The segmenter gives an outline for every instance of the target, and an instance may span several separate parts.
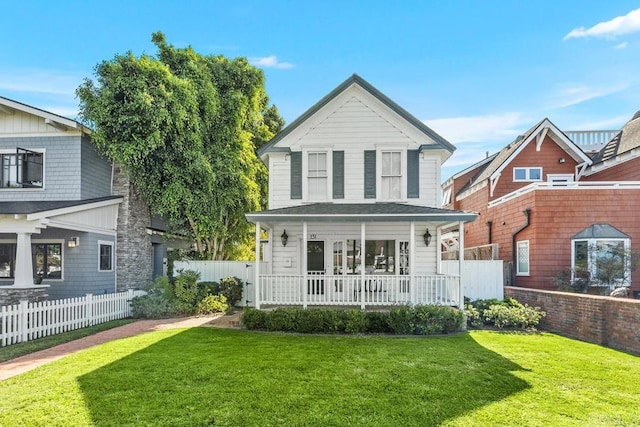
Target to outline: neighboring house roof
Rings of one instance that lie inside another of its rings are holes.
[[[624,126],[620,132],[605,145],[593,158],[594,164],[603,162],[616,157],[616,156],[640,147],[640,110],[634,114],[634,115]]]
[[[341,93],[355,83],[376,98],[390,109],[430,138],[435,142],[435,147],[420,147],[423,148],[438,148],[445,149],[451,153],[456,150],[453,145],[426,125],[397,104],[357,74],[354,74],[347,79],[291,123],[271,140],[257,151],[260,156],[272,151],[278,151],[276,144],[307,120]]]
[[[34,107],[25,104],[5,97],[0,96],[0,113],[11,114],[13,110],[17,110],[43,118],[46,124],[58,129],[63,130],[75,129],[88,134],[92,131],[79,122],[57,114],[53,113]]]
[[[354,204],[332,203],[318,203],[305,205],[288,207],[264,211],[253,212],[246,215],[251,222],[262,221],[270,222],[277,221],[320,221],[324,222],[345,221],[371,222],[384,221],[471,221],[478,217],[476,213],[395,203],[358,203]]]
[[[594,239],[615,238],[619,238],[626,239],[631,237],[614,227],[608,224],[594,224],[575,234],[572,238],[573,240],[582,239]]]
[[[591,164],[591,159],[574,143],[556,126],[547,118],[544,118],[522,135],[520,135],[512,142],[495,155],[490,163],[466,186],[459,193],[472,186],[483,182],[488,179],[497,180],[500,174],[506,167],[522,150],[529,143],[536,140],[536,137],[548,134],[555,136],[554,140],[575,160],[584,164]]]
[[[108,196],[99,198],[71,201],[14,201],[0,202],[0,214],[32,214],[48,212],[71,208],[84,208],[91,207],[88,205],[100,204],[103,202],[112,202],[114,203],[122,201],[122,196]]]

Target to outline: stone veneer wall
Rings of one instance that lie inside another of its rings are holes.
[[[116,278],[118,292],[130,289],[139,289],[152,282],[153,258],[151,235],[146,232],[151,223],[150,211],[144,199],[138,194],[128,178],[117,163],[114,167],[112,194],[125,197],[120,205],[118,214],[117,237],[117,273]]]
[[[42,286],[30,288],[24,288],[9,286],[0,286],[0,306],[13,305],[18,304],[22,300],[26,300],[31,303],[35,302],[39,302],[47,300],[48,294],[48,286]]]
[[[640,354],[640,300],[570,293],[558,292],[507,286],[504,293],[505,297],[510,297],[528,305],[539,307],[547,313],[540,323],[540,329],[556,333],[565,336],[614,348],[636,354]]]

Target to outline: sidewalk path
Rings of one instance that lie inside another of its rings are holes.
[[[149,320],[140,320],[66,343],[0,363],[0,381],[4,380],[31,370],[43,365],[84,349],[110,341],[140,334],[147,332],[168,329],[204,326],[228,328],[235,328],[239,327],[240,312],[229,315],[217,315],[197,317]]]

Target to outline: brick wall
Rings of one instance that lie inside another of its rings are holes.
[[[640,300],[548,291],[514,287],[505,287],[505,297],[510,297],[528,305],[539,307],[547,313],[546,317],[540,322],[540,329],[577,339],[606,346],[636,354],[640,354]]]

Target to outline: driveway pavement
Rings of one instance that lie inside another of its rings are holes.
[[[235,328],[239,327],[240,312],[229,315],[219,315],[171,319],[141,320],[137,321],[76,340],[0,363],[0,381],[7,379],[31,370],[43,365],[84,349],[110,341],[158,330],[204,326],[230,328]]]

